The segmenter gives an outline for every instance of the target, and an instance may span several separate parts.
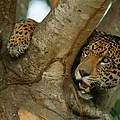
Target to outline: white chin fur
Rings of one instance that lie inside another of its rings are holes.
[[[79,72],[75,72],[75,74],[76,80],[80,80],[82,78]]]

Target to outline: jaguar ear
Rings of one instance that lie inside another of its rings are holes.
[[[94,37],[101,37],[105,35],[106,35],[106,33],[102,31],[100,31],[97,29],[95,29],[92,34]]]
[[[106,33],[102,31],[100,31],[97,29],[95,29],[92,34],[94,35],[101,36],[106,35]]]

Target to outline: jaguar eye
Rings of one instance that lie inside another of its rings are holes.
[[[109,61],[109,59],[105,57],[106,58],[103,58],[101,62],[106,63],[110,62]]]
[[[106,64],[108,62],[108,58],[105,58],[104,61]]]

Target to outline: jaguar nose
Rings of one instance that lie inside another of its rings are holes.
[[[90,75],[90,74],[83,70],[79,69],[79,72],[82,77],[85,77]]]

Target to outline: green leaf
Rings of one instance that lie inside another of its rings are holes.
[[[114,120],[120,120],[120,95],[117,100],[113,109],[112,109],[110,113],[114,118]]]
[[[49,7],[50,5],[50,4],[49,0],[42,0],[46,2]]]

